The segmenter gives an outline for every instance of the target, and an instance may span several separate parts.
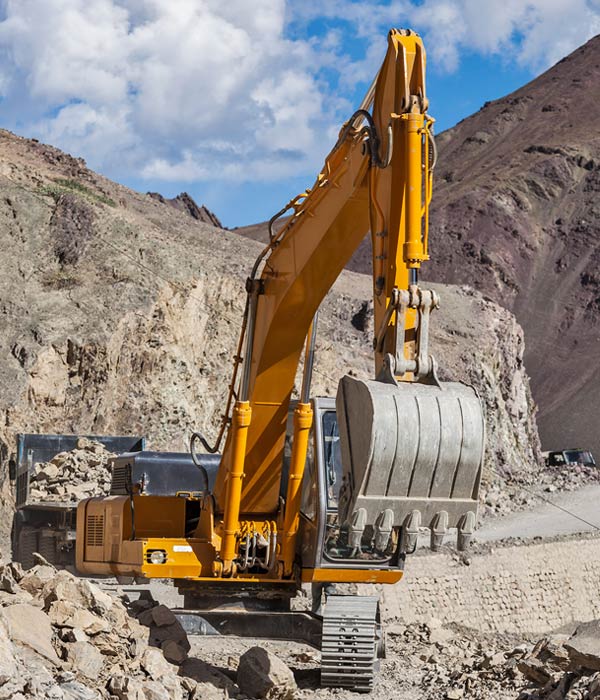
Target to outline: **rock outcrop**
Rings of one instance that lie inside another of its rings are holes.
[[[203,205],[199,206],[191,196],[186,191],[173,198],[164,198],[161,194],[154,192],[149,192],[148,195],[161,203],[166,204],[182,212],[187,214],[193,218],[204,223],[212,225],[218,228],[223,228],[222,224],[215,214]]]

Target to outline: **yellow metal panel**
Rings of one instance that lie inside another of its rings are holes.
[[[376,570],[330,569],[302,569],[301,579],[303,583],[314,582],[349,583],[380,583],[391,584],[399,582],[403,575],[403,571],[393,570]]]
[[[185,533],[185,511],[186,499],[181,497],[153,496],[142,496],[134,496],[134,503],[136,538],[159,537],[183,537]],[[129,516],[128,522],[128,530],[124,532],[124,537],[131,537],[131,521]],[[129,503],[127,502],[124,515],[129,509]]]

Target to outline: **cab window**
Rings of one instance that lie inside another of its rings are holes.
[[[323,446],[327,499],[327,505],[328,509],[338,510],[338,497],[343,475],[342,468],[339,433],[337,419],[335,411],[327,411],[323,414],[322,421]]]
[[[317,507],[318,496],[317,481],[315,468],[314,451],[314,434],[311,428],[308,442],[307,453],[307,458],[302,482],[301,513],[311,520],[315,520]]]

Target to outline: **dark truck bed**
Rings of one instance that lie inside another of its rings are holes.
[[[60,566],[69,566],[74,564],[74,549],[76,506],[73,502],[53,502],[31,499],[29,493],[30,476],[36,463],[49,461],[59,453],[75,449],[80,438],[86,438],[103,444],[112,453],[137,452],[143,450],[145,445],[145,438],[137,436],[118,436],[39,434],[18,434],[17,439],[16,472],[16,511],[13,523],[13,558],[27,568],[33,565],[33,553],[38,552],[53,564]]]

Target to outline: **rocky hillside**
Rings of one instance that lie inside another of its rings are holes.
[[[432,278],[455,283],[468,282],[512,310],[526,331],[526,363],[531,376],[534,396],[540,407],[538,422],[543,444],[549,449],[581,445],[600,453],[599,420],[597,397],[600,387],[600,181],[600,105],[596,96],[600,75],[600,37],[596,37],[529,85],[503,99],[490,104],[442,136],[438,185],[433,219],[435,234],[434,262],[431,272]]]
[[[83,162],[56,149],[0,131],[0,244],[4,253],[4,268],[0,283],[0,443],[4,460],[13,451],[17,432],[115,433],[148,435],[150,447],[184,449],[192,427],[212,433],[224,406],[244,302],[244,279],[262,245],[199,221],[149,196],[133,192],[92,173]],[[513,316],[468,288],[441,288],[445,313],[438,316],[433,343],[448,374],[475,383],[488,407],[488,467],[519,476],[535,470],[539,446],[531,408],[528,380],[522,361],[523,335]],[[365,275],[344,272],[323,306],[314,393],[334,393],[340,374],[349,370],[365,377],[371,374],[370,280]]]
[[[488,103],[478,112],[438,137],[439,155],[432,211],[431,246],[432,260],[424,271],[428,279],[457,284],[470,284],[513,312],[525,331],[525,361],[531,377],[533,395],[539,407],[538,424],[544,449],[585,446],[600,455],[600,418],[596,401],[600,386],[600,162],[600,103],[596,97],[600,80],[600,37],[596,37],[532,82],[507,97]],[[352,260],[349,268],[365,273],[371,266],[370,244],[366,240]]]
[[[154,192],[148,192],[148,195],[154,199],[187,214],[193,218],[204,223],[210,224],[219,228],[223,228],[222,224],[215,214],[203,205],[199,206],[191,196],[186,192],[181,193],[175,197],[170,199],[163,197],[160,193]]]

